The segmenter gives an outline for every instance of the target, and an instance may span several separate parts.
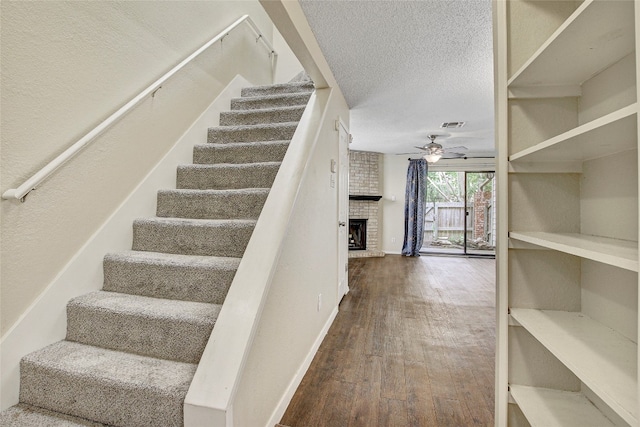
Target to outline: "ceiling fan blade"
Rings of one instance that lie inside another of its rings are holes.
[[[466,154],[453,152],[445,152],[445,155],[444,153],[443,158],[452,159],[457,158],[461,158],[466,156]]]
[[[444,147],[445,151],[453,151],[468,150],[468,148],[464,146],[456,146],[454,147]]]
[[[427,148],[418,146],[416,146],[414,147],[424,151],[427,151]]]

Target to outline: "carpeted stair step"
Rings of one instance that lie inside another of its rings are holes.
[[[154,358],[105,349],[68,341],[60,341],[24,357],[21,362],[21,379],[20,402],[109,425],[128,427],[151,426],[158,427],[183,425],[183,402],[196,369],[197,365]]]
[[[191,255],[202,255],[228,257],[242,257],[257,221],[253,220],[216,220],[165,218],[146,218],[135,220],[133,226],[133,250]]]
[[[231,110],[248,110],[270,108],[285,106],[306,105],[312,93],[290,93],[284,94],[260,96],[233,98],[231,100]]]
[[[198,363],[220,310],[221,305],[196,302],[170,300],[112,292],[96,291],[72,299],[67,306],[67,340],[100,347],[152,357],[189,363]]]
[[[103,290],[151,297],[218,304],[222,304],[239,265],[240,258],[171,254],[140,251],[126,251],[108,254],[104,257],[104,281]]]
[[[289,93],[312,92],[315,88],[313,82],[309,81],[300,81],[302,82],[297,82],[260,86],[248,87],[241,89],[241,96],[246,97],[263,96],[268,95]]]
[[[199,219],[257,219],[269,193],[269,188],[248,188],[246,189],[216,190],[182,189],[174,190],[162,190],[158,191],[157,212],[158,217],[194,218]]]
[[[194,164],[178,166],[177,173],[177,189],[198,189],[202,190],[215,189],[271,188],[280,166],[280,162],[264,162],[262,163],[234,164],[224,164],[202,165]]]
[[[288,139],[282,141],[246,142],[242,143],[218,144],[198,144],[194,146],[193,163],[198,164],[212,164],[227,163],[231,164],[261,162],[281,162],[287,150],[290,142]]]
[[[208,143],[221,143],[250,142],[261,141],[284,140],[290,140],[293,136],[299,122],[285,122],[281,123],[252,125],[228,126],[220,126],[208,129]]]
[[[226,126],[251,125],[273,123],[296,122],[300,120],[305,108],[304,106],[294,106],[290,107],[282,107],[240,111],[220,112],[220,126]]]
[[[19,404],[0,413],[0,426],[7,427],[101,427],[108,427],[103,424],[96,423],[80,418],[68,416],[63,414],[24,404]]]

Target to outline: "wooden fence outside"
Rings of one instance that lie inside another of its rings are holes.
[[[464,202],[427,202],[425,221],[424,244],[426,245],[433,241],[442,240],[447,240],[451,242],[463,241],[465,216],[467,223],[467,239],[471,240],[473,233],[473,220],[474,216],[472,203],[467,206],[469,215],[465,215],[465,207]]]

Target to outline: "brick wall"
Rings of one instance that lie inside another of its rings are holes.
[[[379,154],[377,153],[355,151],[351,151],[349,162],[350,166],[349,175],[349,193],[353,195],[376,195],[380,194],[379,183]]]
[[[485,209],[487,205],[491,202],[492,196],[492,192],[478,192],[474,194],[474,222],[473,239],[484,238],[485,224],[486,219],[485,214]]]
[[[355,151],[350,151],[349,188],[349,195],[380,195],[379,180],[379,161],[380,154],[376,153]],[[349,200],[349,218],[358,219],[368,219],[367,224],[367,250],[379,250],[379,202],[375,201],[365,201]]]

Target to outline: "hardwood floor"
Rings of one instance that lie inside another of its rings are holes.
[[[339,313],[294,396],[280,424],[290,427],[423,426],[492,426],[494,407],[495,277],[495,260],[424,256],[417,258],[389,255],[383,258],[363,258],[349,260],[349,292],[342,301]]]

